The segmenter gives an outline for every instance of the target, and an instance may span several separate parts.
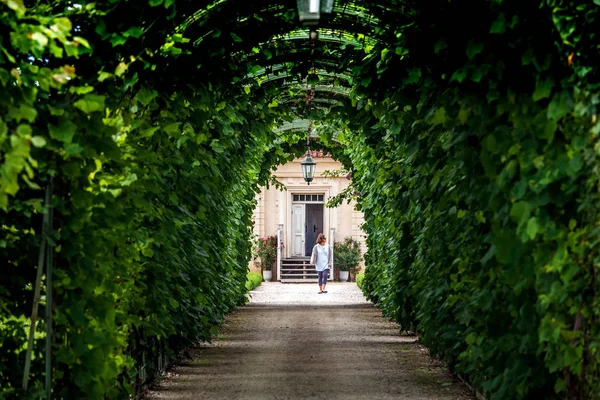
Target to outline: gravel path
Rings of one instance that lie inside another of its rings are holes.
[[[318,285],[266,283],[253,292],[250,304],[240,308],[229,316],[217,340],[213,343],[194,350],[192,360],[178,365],[155,390],[149,393],[148,399],[253,399],[370,399],[472,399],[466,388],[436,362],[430,358],[414,337],[400,334],[398,326],[384,319],[378,309],[366,301],[355,284],[341,283],[327,285],[328,293],[318,295]]]
[[[251,292],[251,306],[272,305],[316,305],[320,306],[325,305],[346,305],[371,304],[365,298],[361,291],[355,283],[338,283],[336,282],[327,284],[327,294],[318,294],[319,290],[318,284],[296,284],[264,283],[255,290]]]

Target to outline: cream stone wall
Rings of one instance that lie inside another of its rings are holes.
[[[342,164],[329,157],[314,158],[317,164],[314,181],[309,185],[303,180],[301,165],[302,159],[298,159],[279,167],[274,174],[276,178],[286,186],[286,191],[281,191],[273,187],[268,189],[264,188],[261,193],[257,194],[257,206],[254,212],[254,233],[259,237],[276,235],[278,224],[283,224],[283,239],[284,243],[283,258],[291,257],[292,245],[292,194],[325,194],[325,200],[338,194],[351,183],[345,176],[338,178],[322,178],[322,173],[327,170],[334,171],[342,168]],[[330,242],[334,227],[335,241],[340,241],[349,236],[360,242],[363,254],[366,250],[364,233],[361,228],[364,221],[362,212],[354,210],[354,203],[348,204],[344,203],[340,207],[332,209],[324,208],[324,232]],[[251,264],[251,270],[258,270]]]

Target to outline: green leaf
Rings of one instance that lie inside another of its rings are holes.
[[[40,148],[44,147],[47,143],[46,139],[44,137],[40,136],[34,136],[30,139],[32,143],[35,147]]]
[[[48,128],[50,137],[65,143],[71,143],[75,133],[76,127],[74,123],[67,119],[61,119],[61,120],[57,127],[49,123]]]
[[[381,53],[380,57],[382,61],[384,61],[386,57],[390,50],[388,49],[390,48],[384,48],[381,52]]]
[[[26,11],[26,9],[24,5],[23,0],[1,0],[20,17],[24,15]]]
[[[114,76],[113,74],[106,72],[100,72],[98,77],[98,81],[101,82],[105,81],[105,80],[110,78]]]
[[[412,68],[409,71],[409,76],[403,80],[404,84],[416,84],[420,82],[421,76],[422,73],[420,69]]]
[[[120,62],[122,63],[119,63],[115,70],[114,75],[116,76],[120,76],[124,74],[128,68],[127,64],[123,63],[125,62]]]
[[[531,217],[528,221],[526,231],[529,238],[533,240],[536,236],[539,230],[539,225],[536,217]]]
[[[72,38],[74,42],[79,44],[86,48],[90,49],[91,47],[87,39],[84,38],[79,36],[76,36]]]
[[[36,120],[37,116],[37,110],[27,104],[21,103],[18,109],[12,107],[9,112],[10,117],[18,122],[25,120],[32,124]]]
[[[435,43],[434,51],[437,55],[442,50],[448,48],[448,46],[445,40],[443,39],[442,39]]]
[[[40,190],[42,188],[36,183],[31,181],[29,177],[27,175],[23,174],[22,177],[23,180],[27,185],[30,189],[36,190]]]
[[[98,95],[94,94],[87,94],[81,99],[75,102],[74,106],[78,108],[87,114],[98,111],[104,111],[105,107],[105,96]]]
[[[484,45],[482,42],[479,42],[472,40],[468,43],[466,51],[469,60],[472,60],[474,57],[482,52]]]
[[[129,37],[138,38],[143,35],[144,31],[141,27],[139,27],[135,26],[130,28],[126,31],[121,33],[123,37]]]
[[[505,33],[506,30],[505,17],[504,13],[500,13],[499,17],[496,20],[492,25],[490,29],[490,33],[495,34],[501,34]]]
[[[175,135],[180,133],[180,128],[181,123],[177,122],[176,123],[172,123],[165,126],[164,126],[163,130],[168,133],[172,135]]]
[[[550,78],[547,78],[543,80],[538,80],[535,90],[532,97],[534,101],[538,101],[544,98],[548,98],[550,96],[552,89],[554,85],[554,81]]]
[[[153,136],[156,131],[160,129],[160,126],[154,126],[156,127],[151,127],[144,130],[140,133],[140,136],[144,138],[150,137]]]
[[[28,138],[30,137],[32,133],[32,129],[30,125],[22,124],[21,124],[17,127],[16,131],[20,137]]]
[[[120,35],[116,34],[114,34],[111,38],[111,40],[110,41],[112,46],[115,47],[125,44],[127,40],[126,38]]]
[[[531,207],[529,203],[524,201],[520,201],[515,203],[514,203],[511,209],[510,214],[511,219],[515,222],[520,224],[524,221],[528,219],[531,212]]]
[[[555,121],[547,121],[542,132],[540,136],[541,138],[546,139],[551,143],[558,128],[558,123]]]
[[[464,68],[460,68],[454,72],[450,80],[451,81],[463,82],[464,80],[467,76],[467,72]]]
[[[158,95],[157,91],[149,89],[145,87],[144,87],[137,93],[135,97],[139,102],[145,106],[148,106],[152,100],[158,96]]]
[[[70,87],[69,91],[70,93],[74,93],[80,95],[89,93],[93,91],[95,87],[91,86],[72,86],[74,87]]]
[[[568,114],[571,110],[573,105],[573,101],[571,95],[566,91],[562,91],[562,92],[555,94],[548,108],[547,113],[547,117],[552,120],[558,120]]]
[[[67,18],[66,17],[62,17],[54,20],[54,23],[52,27],[59,31],[60,32],[65,36],[69,35],[72,29],[72,25],[71,21]]]
[[[239,36],[232,32],[231,31],[230,35],[233,40],[238,43],[242,43],[243,41]]]
[[[433,125],[437,125],[445,123],[446,119],[446,112],[444,108],[445,107],[441,107],[436,109],[433,115],[430,119],[430,123]]]

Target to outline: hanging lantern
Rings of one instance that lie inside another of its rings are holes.
[[[297,0],[298,9],[300,22],[305,26],[313,26],[318,25],[322,14],[331,14],[332,10],[333,10],[334,0]]]
[[[304,180],[310,185],[310,182],[313,180],[316,167],[316,163],[309,153],[307,153],[307,155],[302,163],[301,163]]]

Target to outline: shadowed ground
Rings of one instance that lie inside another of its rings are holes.
[[[192,361],[181,364],[149,395],[150,399],[421,399],[472,399],[468,391],[441,366],[430,358],[414,337],[400,334],[398,326],[384,319],[378,309],[365,301],[355,284],[333,284],[328,287],[329,294],[316,295],[316,285],[296,285],[271,283],[260,287],[254,295],[252,302],[229,316],[218,339],[212,344],[194,350]]]

